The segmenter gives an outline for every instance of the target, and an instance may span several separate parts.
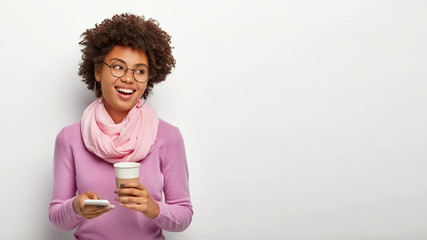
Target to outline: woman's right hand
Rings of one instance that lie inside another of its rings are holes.
[[[110,210],[114,209],[114,205],[105,206],[101,206],[85,205],[84,200],[87,199],[99,199],[99,197],[96,193],[89,191],[86,192],[81,194],[75,198],[74,197],[73,204],[73,208],[76,213],[81,216],[87,219],[92,219],[110,211]]]

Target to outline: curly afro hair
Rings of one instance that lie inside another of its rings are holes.
[[[164,31],[159,26],[158,22],[153,19],[146,20],[145,17],[126,13],[119,15],[115,15],[110,19],[106,19],[100,24],[96,24],[94,28],[86,30],[81,36],[83,39],[79,44],[83,46],[82,53],[82,59],[78,74],[84,78],[81,80],[87,84],[88,89],[94,90],[95,84],[95,67],[99,67],[107,54],[117,45],[130,47],[141,50],[147,54],[149,65],[149,80],[145,91],[142,98],[146,99],[151,92],[154,84],[164,81],[175,65],[175,60],[172,54],[171,37]],[[102,97],[101,86],[97,83],[95,93],[97,97]]]

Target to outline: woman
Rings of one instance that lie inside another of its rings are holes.
[[[160,28],[155,20],[128,14],[114,16],[82,34],[82,61],[79,72],[89,89],[93,89],[98,99],[88,106],[84,112],[81,121],[62,129],[56,139],[54,159],[54,182],[52,198],[49,210],[50,221],[58,230],[65,231],[78,227],[74,235],[76,239],[164,239],[162,229],[169,231],[183,231],[189,226],[193,213],[189,193],[187,164],[182,136],[177,128],[158,118],[152,108],[141,99],[146,99],[155,84],[164,80],[175,64],[170,45],[170,36]],[[132,161],[140,163],[140,183],[126,182],[116,189],[113,163]],[[104,199],[121,206],[91,206],[85,205],[84,199]]]

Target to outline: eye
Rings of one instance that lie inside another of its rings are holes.
[[[136,68],[135,73],[139,75],[144,75],[145,74],[145,70],[143,69],[137,69]]]
[[[148,71],[148,69],[144,66],[140,66],[142,65],[138,66],[137,66],[134,71],[136,75],[141,75],[139,76],[147,75]]]
[[[116,70],[121,70],[125,68],[121,65],[119,64],[118,64],[114,64],[113,63],[112,68]]]

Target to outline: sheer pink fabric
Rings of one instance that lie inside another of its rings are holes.
[[[112,163],[138,161],[142,160],[152,151],[157,135],[159,120],[153,108],[139,100],[135,106],[130,111],[120,124],[115,124],[105,108],[101,98],[96,100],[85,109],[81,123],[81,130],[84,143],[88,150],[106,161]]]

